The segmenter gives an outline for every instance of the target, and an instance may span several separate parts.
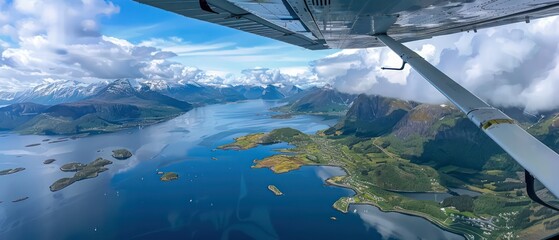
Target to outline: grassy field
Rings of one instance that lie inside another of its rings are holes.
[[[235,138],[235,142],[217,147],[220,149],[238,149],[245,150],[256,147],[259,143],[261,138],[266,134],[263,133],[255,133],[257,134],[252,134]]]
[[[262,160],[255,160],[255,164],[252,168],[270,168],[273,172],[278,173],[283,173],[298,169],[304,165],[309,165],[313,163],[311,161],[301,156],[274,155],[274,156],[269,157]]]

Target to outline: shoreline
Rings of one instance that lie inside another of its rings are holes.
[[[369,205],[377,208],[383,212],[394,212],[411,216],[419,217],[425,219],[439,228],[445,231],[456,234],[460,236],[464,237],[464,239],[470,239],[463,232],[459,232],[442,224],[438,220],[433,218],[429,215],[425,213],[412,211],[397,207],[397,208],[388,210],[384,209],[375,203],[373,202],[363,202],[359,203],[348,203],[348,210],[350,205]],[[336,183],[329,180],[335,177],[346,177],[350,175],[348,170],[342,166],[333,164],[322,164],[318,163],[312,164],[301,165],[299,168],[290,170],[290,171],[294,171],[298,170],[302,167],[335,167],[341,169],[346,175],[337,175],[329,177],[323,181],[325,185],[330,186],[343,188],[352,190],[354,192],[353,195],[346,197],[353,197],[359,194],[361,192],[352,186]],[[405,193],[450,193],[448,192],[410,192]],[[350,211],[344,212],[334,207],[334,202],[331,207],[340,212],[346,214]],[[382,189],[396,194],[398,194],[398,191]],[[274,171],[270,169],[273,173],[277,174],[281,174]],[[278,155],[282,155],[280,154],[275,154],[268,157]],[[403,193],[405,192],[399,191]]]
[[[398,206],[393,206],[393,209],[384,209],[376,203],[368,201],[355,203],[348,203],[348,209],[352,204],[363,205],[370,205],[377,208],[383,212],[394,212],[411,216],[414,216],[422,218],[433,224],[442,230],[448,232],[459,235],[465,239],[469,239],[470,236],[480,236],[477,233],[468,231],[460,231],[452,228],[444,224],[448,217],[444,220],[437,219],[426,213],[404,209]],[[323,180],[323,184],[352,190],[354,194],[341,197],[332,204],[331,207],[342,213],[348,213],[334,206],[336,202],[344,197],[353,197],[364,193],[352,186],[338,183],[331,181],[332,178],[337,177],[347,177],[351,175],[345,167],[341,165],[328,163],[309,163],[298,166],[298,168],[290,169],[286,172],[294,171],[306,166],[313,167],[335,167],[342,170],[345,174],[332,176]],[[442,192],[438,192],[434,191],[430,192],[422,191],[424,192],[416,192],[410,191],[408,192],[385,189],[381,187],[375,186],[376,187],[395,194],[402,193],[431,193],[435,194],[440,193],[449,193],[449,188],[444,188],[448,191]],[[273,154],[262,159],[252,161],[255,163],[258,161],[263,161],[274,156],[283,155],[280,150],[277,154]],[[277,175],[285,172],[276,172],[270,167],[266,166],[270,170]],[[302,153],[295,151],[290,151],[295,155]],[[247,150],[246,149],[241,149],[235,149],[236,151]],[[223,150],[234,150],[232,149],[220,148]],[[295,145],[289,144],[288,145],[295,147]],[[250,167],[255,168],[256,164]]]
[[[465,238],[465,239],[469,239],[463,232],[459,232],[453,229],[447,227],[438,222],[438,220],[433,219],[428,215],[424,213],[418,212],[402,209],[394,209],[388,210],[384,209],[376,204],[372,202],[363,202],[359,203],[348,203],[348,210],[351,205],[367,205],[372,206],[378,209],[383,212],[394,212],[411,216],[419,217],[424,219],[430,222],[434,225],[443,230],[449,232],[459,235]],[[349,176],[348,171],[343,167],[335,165],[307,165],[310,166],[326,166],[337,167],[343,170],[347,174],[345,175],[332,176],[324,180],[325,184],[330,186],[344,188],[352,190],[354,194],[348,197],[355,197],[359,192],[354,187],[347,185],[336,183],[329,180],[335,177],[343,176],[345,177]],[[350,213],[348,212],[344,212],[337,209],[332,204],[332,208],[344,214]]]

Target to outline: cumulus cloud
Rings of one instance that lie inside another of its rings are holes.
[[[241,74],[229,74],[223,79],[223,83],[229,85],[262,85],[262,86],[270,84],[296,85],[305,87],[306,86],[311,86],[323,84],[316,76],[307,70],[303,71],[289,71],[283,72],[279,69],[272,69],[260,67],[255,67],[257,68],[241,70]]]
[[[559,108],[559,95],[555,93],[559,86],[559,31],[559,18],[553,17],[534,21],[530,24],[517,24],[479,31],[475,33],[466,33],[447,36],[406,44],[451,77],[482,98],[495,105],[507,107],[523,107],[528,111],[541,111]],[[414,71],[408,66],[402,71],[384,71],[379,68],[385,66],[400,66],[401,60],[387,48],[345,50],[312,63],[310,69],[318,78],[330,83],[343,92],[376,94],[424,102],[439,103],[447,100]]]
[[[99,30],[100,20],[105,17],[109,17],[119,12],[119,8],[112,3],[101,0],[73,1],[42,1],[16,0],[9,4],[5,2],[0,8],[0,34],[10,40],[0,42],[1,57],[0,62],[0,83],[5,83],[2,91],[14,91],[24,89],[47,79],[66,79],[90,82],[106,79],[126,78],[143,79],[160,79],[179,80],[191,74],[185,66],[169,60],[178,55],[171,51],[165,51],[159,48],[140,44],[136,45],[126,40],[102,35]]]

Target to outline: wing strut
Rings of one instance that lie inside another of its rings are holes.
[[[527,195],[535,202],[536,202],[544,206],[559,212],[559,208],[557,208],[549,204],[544,201],[536,194],[535,185],[535,180],[533,176],[527,171],[525,169],[525,179]]]
[[[467,115],[470,120],[480,128],[527,171],[536,178],[552,193],[559,198],[559,155],[548,147],[535,138],[515,123],[516,122],[499,110],[491,106],[470,92],[447,76],[416,53],[387,35],[375,35],[383,43],[400,56],[404,62],[410,64],[413,68],[463,112]]]

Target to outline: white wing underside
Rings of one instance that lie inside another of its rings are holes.
[[[474,31],[478,29],[525,21],[559,14],[559,1],[554,0],[393,0],[136,0],[136,1],[189,17],[237,29],[314,50],[331,48],[336,49],[377,47],[385,46],[371,35],[384,33],[401,42],[406,42],[465,31]],[[203,10],[201,6],[202,2],[207,4],[215,13]]]

